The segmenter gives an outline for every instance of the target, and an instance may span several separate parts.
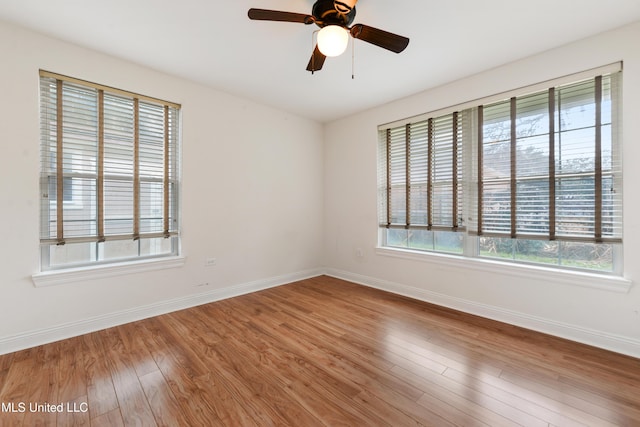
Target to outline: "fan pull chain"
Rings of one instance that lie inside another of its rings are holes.
[[[352,80],[354,80],[355,76],[355,38],[352,38]]]
[[[314,31],[311,38],[312,44],[311,49],[312,53],[311,62],[311,67],[312,69],[311,72],[313,76],[315,72],[315,48],[314,37],[318,32],[319,31]]]

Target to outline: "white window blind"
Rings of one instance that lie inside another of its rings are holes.
[[[42,198],[41,245],[45,246],[161,238],[168,239],[178,234],[178,220],[177,216],[179,109],[178,105],[42,71],[40,78],[41,130],[41,176]]]

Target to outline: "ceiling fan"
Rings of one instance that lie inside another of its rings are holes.
[[[247,14],[251,20],[257,20],[287,22],[302,23],[306,25],[315,24],[321,28],[319,32],[316,45],[306,69],[313,72],[321,70],[327,56],[337,56],[345,50],[348,42],[348,35],[396,53],[402,52],[407,46],[409,42],[409,38],[362,24],[357,24],[350,26],[356,15],[355,5],[358,0],[317,0],[313,6],[311,15],[273,10],[250,8]]]

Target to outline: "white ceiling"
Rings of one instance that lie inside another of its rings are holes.
[[[437,1],[415,0],[396,1],[382,0],[360,0],[355,21],[409,37],[412,41],[402,54],[392,53],[361,41],[355,43],[355,79],[351,79],[352,67],[351,48],[339,58],[328,58],[322,70],[313,75],[305,70],[312,50],[312,34],[316,26],[291,23],[250,21],[246,11],[251,7],[309,13],[315,0],[1,0],[0,18],[70,42],[110,54],[319,121],[325,122],[436,86],[582,38],[640,20],[640,0],[453,0]]]

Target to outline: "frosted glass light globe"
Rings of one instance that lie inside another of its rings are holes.
[[[348,44],[349,34],[345,28],[335,25],[329,25],[322,28],[319,32],[317,38],[317,44],[321,53],[328,57],[333,57],[341,55],[346,49]]]

